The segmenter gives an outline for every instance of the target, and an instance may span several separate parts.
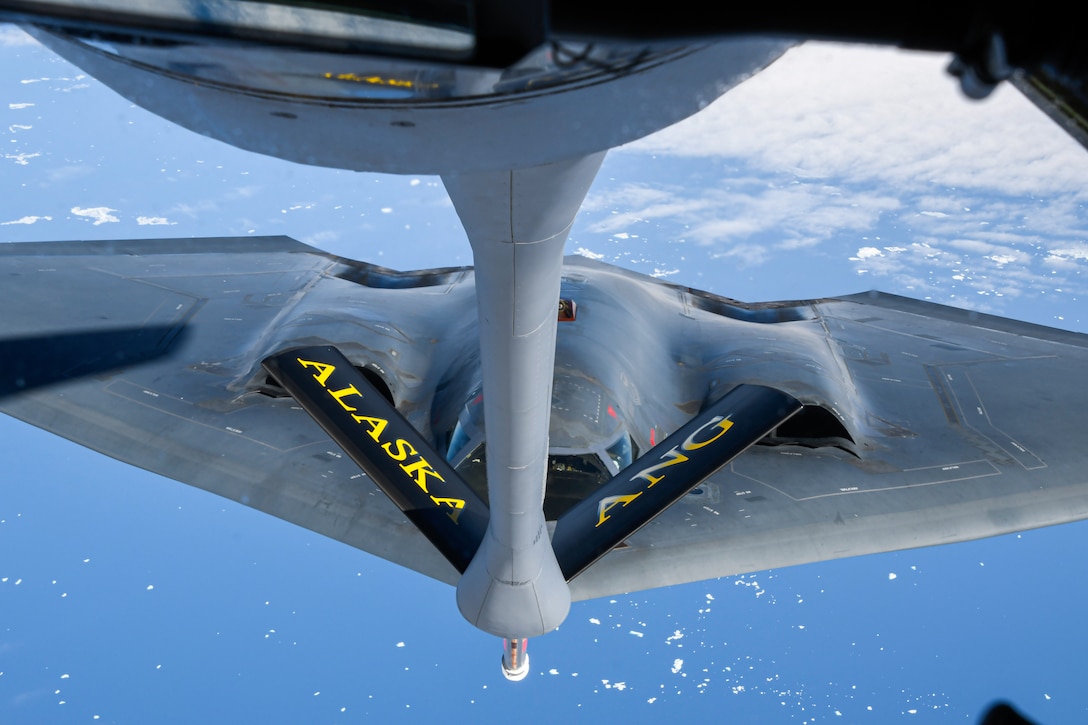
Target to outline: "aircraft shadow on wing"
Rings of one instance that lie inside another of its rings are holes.
[[[185,340],[185,326],[152,326],[88,332],[62,332],[0,339],[0,398],[55,384],[90,376],[101,375],[168,356],[173,346]]]

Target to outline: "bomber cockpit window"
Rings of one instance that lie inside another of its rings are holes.
[[[486,448],[484,432],[483,395],[478,391],[463,408],[450,438],[447,450],[446,459],[466,482],[484,501],[488,501],[486,479]]]
[[[465,456],[455,464],[455,470],[468,485],[485,502],[489,502],[486,475],[486,443],[480,442]]]
[[[547,487],[545,494],[544,511],[547,519],[554,520],[632,463],[638,452],[630,436],[610,413],[611,437],[595,439],[589,430],[582,430],[583,437],[576,438],[553,431],[552,442],[567,445],[553,445],[549,450]],[[447,460],[472,489],[484,500],[488,500],[486,469],[487,455],[484,427],[483,396],[477,392],[463,409],[450,436],[447,451]],[[561,426],[565,413],[569,420],[569,406],[553,416],[553,422]]]
[[[617,473],[633,463],[634,457],[633,445],[630,437],[625,430],[618,439],[606,449],[607,455],[616,467],[613,473]]]
[[[583,453],[581,454],[549,455],[548,478],[544,504],[544,512],[546,520],[556,520],[570,508],[588,496],[594,490],[612,478],[612,473],[597,453]]]

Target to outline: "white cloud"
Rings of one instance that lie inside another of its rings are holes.
[[[1006,246],[992,244],[985,241],[973,239],[952,239],[946,243],[951,247],[987,257],[994,256],[1007,257],[1009,261],[1018,261],[1026,264],[1030,259],[1030,255],[1020,250]]]
[[[594,233],[610,234],[618,239],[628,239],[630,234],[622,231],[651,219],[675,217],[696,216],[712,207],[714,200],[703,197],[692,197],[688,190],[681,188],[650,187],[642,184],[627,184],[608,192],[591,194],[582,206],[581,213],[595,216],[587,230]],[[606,216],[598,218],[600,212],[605,212]]]
[[[5,158],[12,160],[17,164],[25,166],[28,165],[30,159],[41,156],[41,153],[20,153],[16,154],[5,154]]]
[[[893,196],[869,190],[845,192],[835,185],[798,183],[770,184],[764,178],[723,178],[721,186],[710,185],[694,190],[632,183],[592,194],[582,209],[587,232],[620,238],[614,230],[649,225],[669,225],[683,231],[684,237],[699,244],[722,248],[714,256],[738,258],[747,264],[757,264],[775,251],[786,251],[811,247],[846,230],[865,230],[875,224],[883,214],[897,210],[902,203]],[[773,231],[773,240],[754,239]]]
[[[753,167],[807,178],[878,179],[921,190],[928,185],[997,190],[1007,193],[1069,193],[1088,198],[1083,182],[1088,169],[1088,159],[1074,142],[1013,88],[1003,85],[987,100],[973,103],[962,96],[954,80],[945,71],[947,56],[868,47],[810,43],[792,50],[772,66],[736,88],[693,117],[624,148],[628,151],[703,157],[710,155],[746,159]]]
[[[575,254],[594,260],[600,260],[604,258],[603,254],[596,253],[584,247],[579,247],[575,250]]]
[[[0,222],[0,225],[15,225],[17,224],[30,225],[42,220],[49,221],[53,220],[51,216],[24,216],[16,220]]]
[[[1077,244],[1051,249],[1049,253],[1049,259],[1058,260],[1079,260],[1088,261],[1088,244],[1084,243]]]
[[[164,217],[158,217],[138,216],[137,221],[138,225],[175,225],[177,222],[172,222]]]
[[[94,219],[94,225],[97,226],[105,223],[116,222],[120,222],[119,218],[110,213],[118,210],[102,206],[104,207],[94,207],[90,208],[72,207],[71,212],[78,216]]]

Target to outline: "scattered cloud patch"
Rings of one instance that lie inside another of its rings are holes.
[[[1049,250],[1049,255],[1046,261],[1050,263],[1058,261],[1073,260],[1088,261],[1088,244],[1083,243],[1079,243],[1074,245],[1060,247]]]
[[[883,256],[882,252],[878,249],[874,247],[862,247],[858,249],[856,257],[851,257],[850,260],[859,260],[870,259],[868,258]]]
[[[599,260],[603,259],[605,255],[594,252],[584,247],[579,247],[575,250],[575,254],[594,260]]]
[[[20,153],[18,154],[6,154],[4,158],[14,161],[17,165],[21,165],[25,166],[29,164],[29,160],[41,156],[41,153]]]
[[[879,221],[882,215],[897,210],[902,203],[893,196],[868,189],[846,189],[830,184],[768,184],[766,178],[741,176],[724,179],[722,186],[708,185],[694,190],[668,187],[649,188],[643,184],[626,184],[590,195],[582,209],[588,232],[609,236],[613,239],[634,239],[636,235],[615,231],[644,225],[648,230],[641,238],[674,232],[686,240],[711,248],[715,258],[733,258],[746,265],[760,264],[780,252],[811,248],[851,230],[863,233]]]
[[[118,210],[103,206],[90,208],[72,207],[71,212],[75,215],[95,220],[92,222],[96,226],[106,223],[119,222],[119,218],[111,213]]]
[[[700,113],[624,148],[618,152],[743,159],[752,167],[808,179],[844,178],[882,181],[910,191],[921,191],[933,185],[1014,193],[1073,193],[1088,198],[1082,181],[1088,171],[1088,158],[1068,153],[1077,146],[1067,135],[1054,133],[1049,120],[1013,88],[1003,84],[984,103],[968,101],[944,71],[948,59],[942,54],[809,42],[791,50],[769,68],[734,89]],[[782,98],[790,98],[789,108],[783,107]]]
[[[39,221],[52,221],[52,216],[25,216],[15,220],[0,222],[0,225],[14,225],[19,224],[28,225],[33,224]]]
[[[172,222],[164,217],[137,216],[137,221],[138,225],[176,225],[176,222]]]

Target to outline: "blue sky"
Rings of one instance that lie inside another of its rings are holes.
[[[796,567],[577,604],[560,630],[530,644],[534,673],[518,686],[499,675],[499,644],[462,621],[449,588],[248,509],[105,458],[3,417],[0,493],[0,722],[190,722],[199,718],[321,722],[525,713],[650,718],[711,714],[740,721],[811,722],[964,721],[997,697],[1006,697],[1043,723],[1083,721],[1080,657],[1088,642],[1081,611],[1088,600],[1081,556],[1088,525],[1074,524],[978,542]],[[1087,155],[1010,88],[979,104],[963,100],[937,57],[817,44],[795,51],[691,120],[610,154],[574,228],[568,250],[744,300],[825,296],[875,288],[1083,332]],[[249,154],[191,134],[134,107],[12,29],[0,31],[1,241],[266,234],[285,234],[340,254],[403,269],[470,263],[467,243],[439,180],[318,170]]]

